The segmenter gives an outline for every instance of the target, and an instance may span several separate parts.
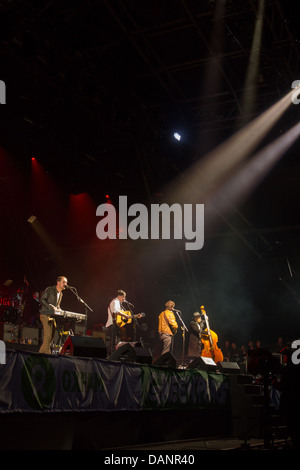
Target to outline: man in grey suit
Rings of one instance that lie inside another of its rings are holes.
[[[44,333],[43,342],[40,348],[39,352],[42,353],[51,354],[51,343],[53,339],[56,327],[56,324],[54,316],[55,309],[59,309],[62,299],[63,294],[62,292],[66,289],[68,282],[67,278],[64,276],[58,276],[56,286],[50,286],[46,288],[41,297],[40,312],[40,319],[42,323]]]

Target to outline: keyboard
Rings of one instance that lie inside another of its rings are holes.
[[[63,317],[65,318],[74,319],[78,321],[81,320],[85,320],[87,315],[78,313],[62,310],[63,309],[55,309],[55,316]]]

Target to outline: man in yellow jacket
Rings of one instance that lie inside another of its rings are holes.
[[[165,305],[165,309],[159,316],[159,321],[158,330],[160,338],[162,342],[162,354],[171,351],[172,353],[173,347],[174,335],[177,333],[178,327],[173,310],[176,304],[172,301],[168,301]]]

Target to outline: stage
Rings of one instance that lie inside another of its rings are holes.
[[[117,360],[69,355],[46,355],[28,351],[24,350],[6,349],[6,364],[0,365],[0,399],[1,429],[0,449],[5,450],[80,450],[85,449],[96,450],[178,440],[225,436],[236,436],[259,437],[263,431],[261,417],[262,388],[254,384],[252,376],[238,373],[234,370],[224,373],[196,368],[183,369],[170,366],[167,362],[160,365],[150,364],[146,354],[136,362],[128,356]]]

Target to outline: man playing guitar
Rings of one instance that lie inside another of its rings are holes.
[[[126,324],[132,322],[132,316],[131,312],[123,310],[122,302],[126,303],[126,292],[122,290],[118,290],[117,295],[110,303],[108,307],[108,316],[106,324],[106,327],[111,330],[111,353],[112,353],[117,344],[122,340],[126,340]],[[134,318],[142,318],[143,314],[139,313],[134,315],[133,314]]]

